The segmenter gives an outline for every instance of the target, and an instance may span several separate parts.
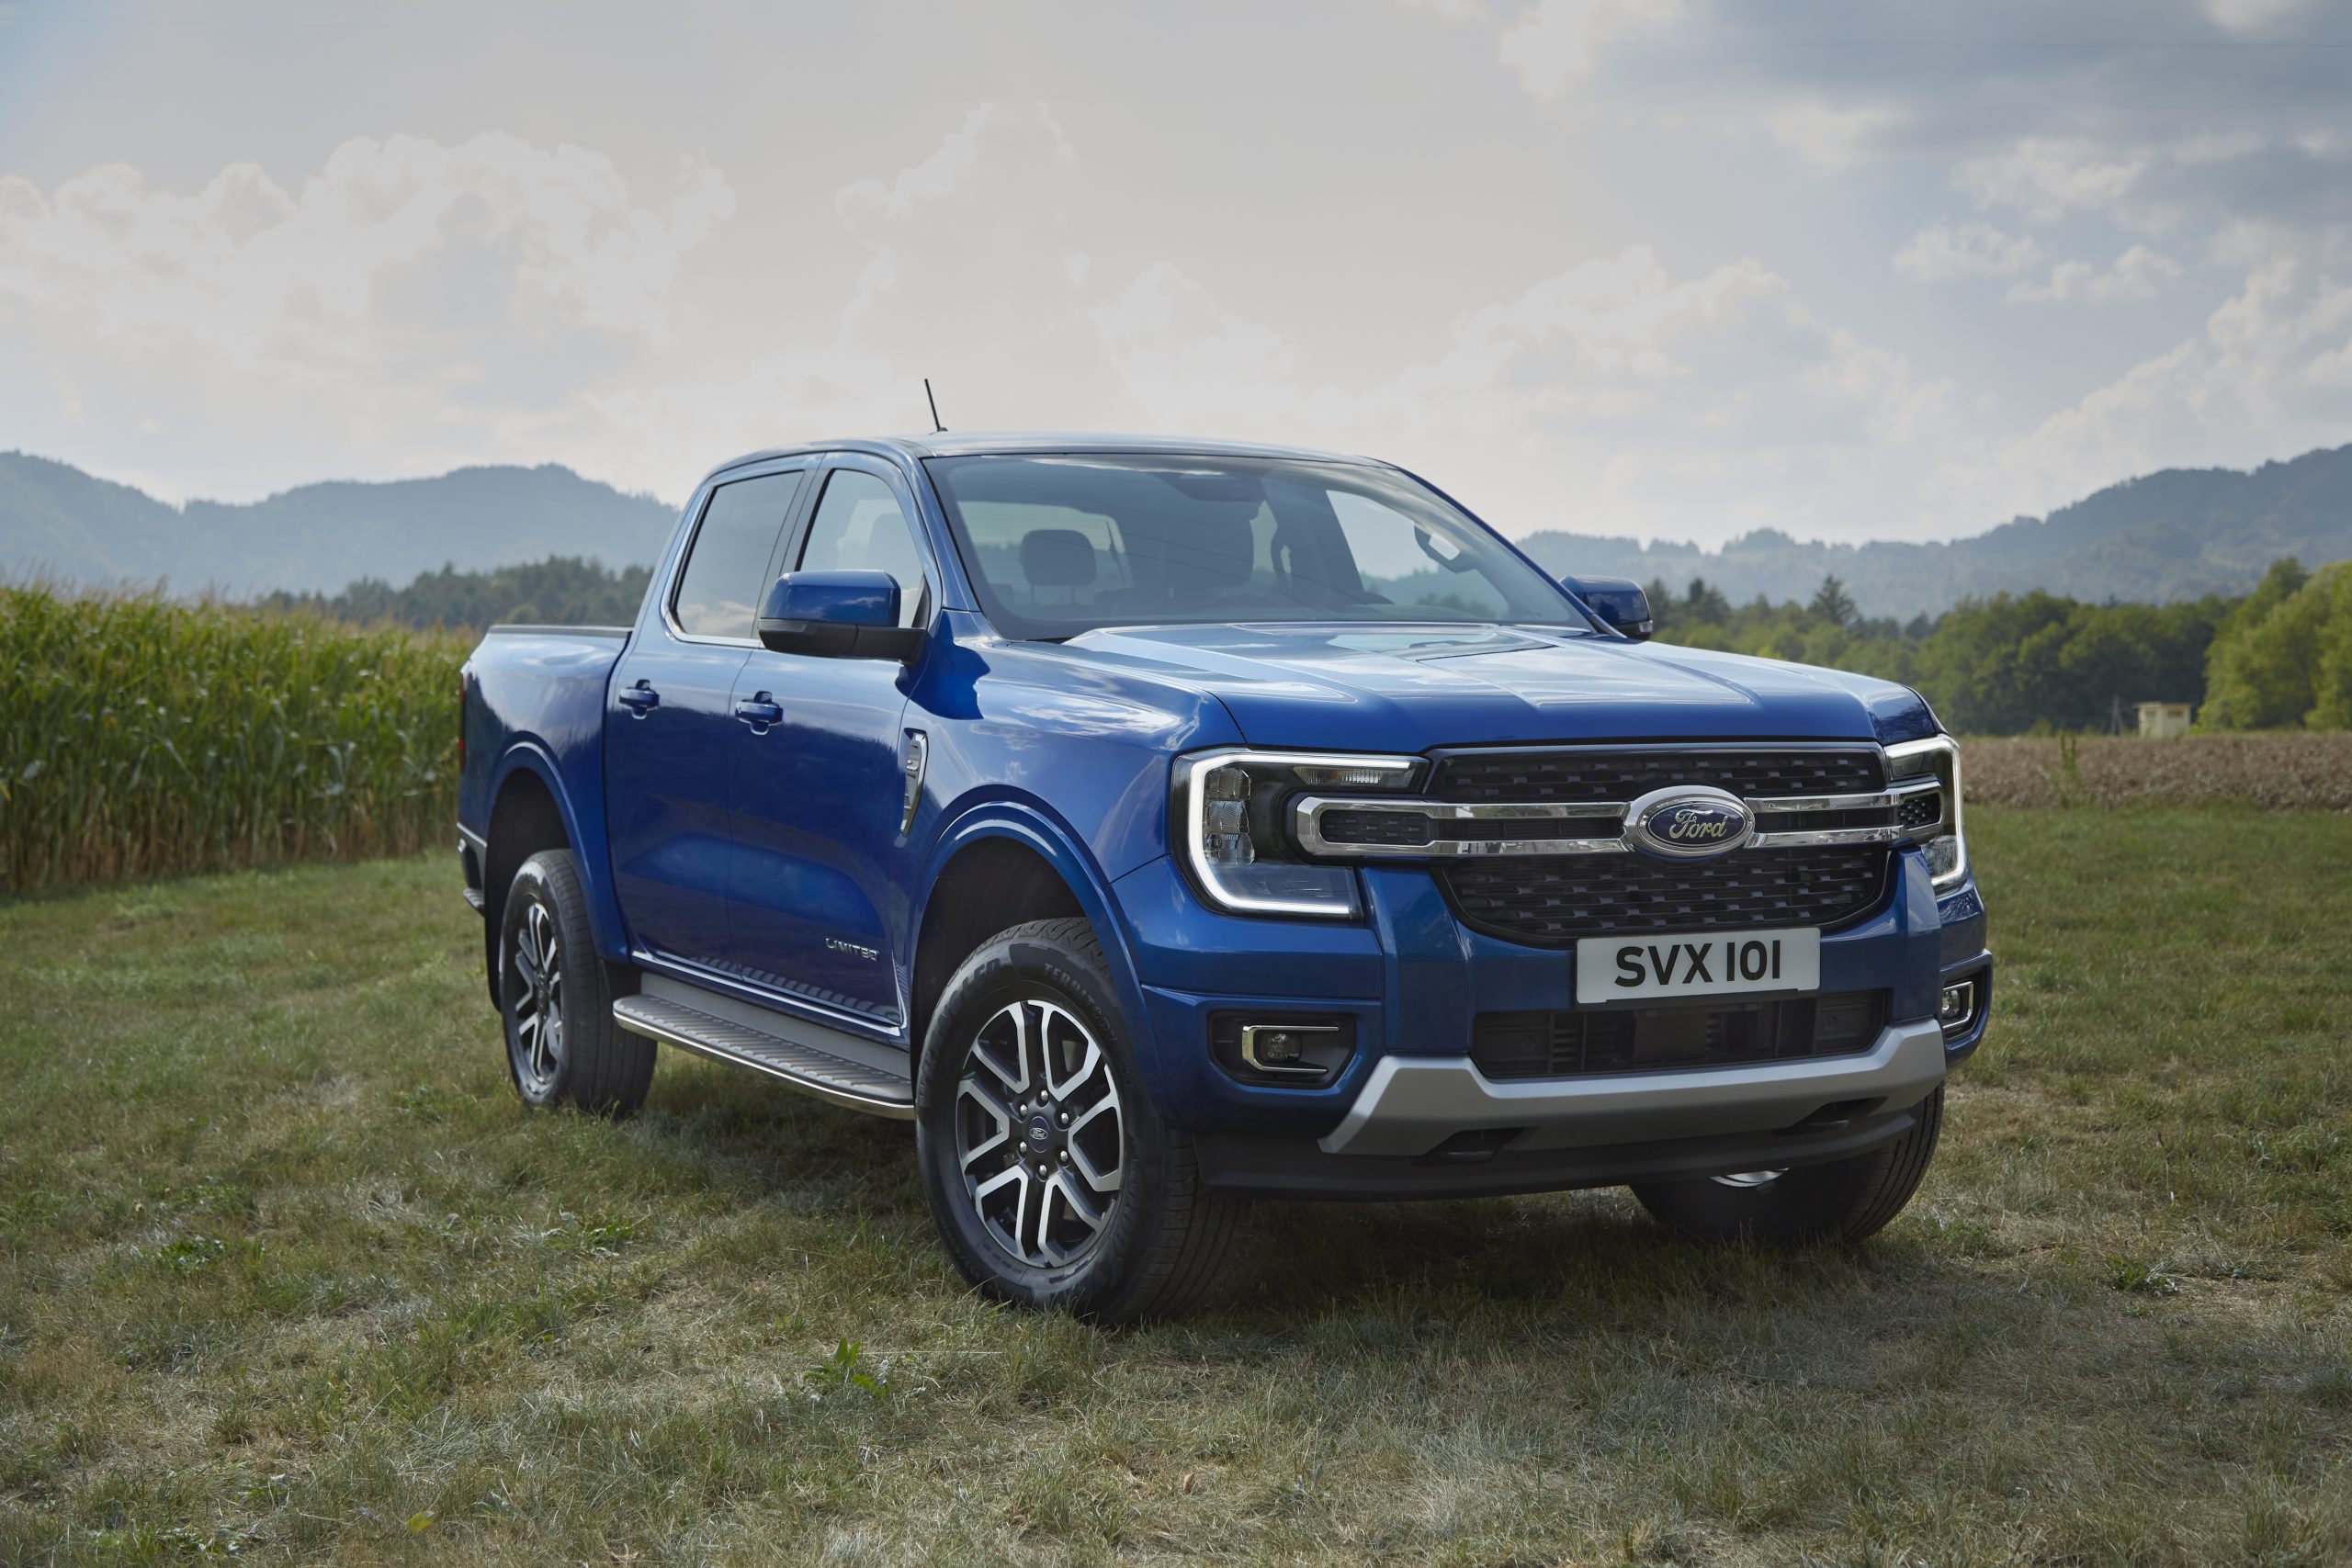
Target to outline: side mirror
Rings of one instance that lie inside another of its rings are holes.
[[[1655,634],[1652,614],[1645,588],[1629,579],[1563,577],[1562,585],[1608,626],[1633,640],[1647,640]]]
[[[759,639],[771,651],[822,657],[888,659],[909,664],[919,653],[925,638],[922,630],[899,626],[902,592],[895,578],[877,570],[800,571],[781,576],[768,593],[755,625]]]

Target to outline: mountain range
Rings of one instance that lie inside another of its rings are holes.
[[[1534,559],[1555,572],[1664,581],[1678,592],[1701,576],[1733,601],[1807,599],[1828,575],[1837,575],[1866,615],[1901,618],[1939,614],[1962,599],[2041,589],[2083,600],[2160,603],[2249,591],[2273,560],[2296,556],[2307,566],[2352,558],[2352,445],[2241,469],[2166,469],[2107,487],[2043,518],[2020,517],[1977,536],[1935,544],[1882,540],[1857,545],[1801,541],[1775,530],[1756,531],[1710,552],[1690,545],[1542,531],[1518,541]]]
[[[587,479],[561,466],[466,468],[431,479],[311,484],[247,504],[194,501],[180,508],[49,458],[0,453],[0,573],[38,573],[87,584],[166,582],[174,592],[215,591],[229,596],[334,591],[365,577],[398,583],[446,565],[472,571],[557,555],[589,558],[616,568],[651,562],[676,520],[669,504]],[[2041,588],[2082,599],[2160,602],[2249,590],[2271,560],[2293,555],[2308,565],[2352,558],[2352,445],[2252,469],[2168,469],[2111,486],[2040,519],[2021,517],[1973,537],[1928,544],[1884,540],[1852,546],[1798,540],[1780,531],[1756,531],[1712,551],[1689,544],[1545,531],[1520,541],[1535,559],[1554,571],[1662,581],[1677,592],[1702,576],[1736,602],[1806,598],[1833,573],[1867,614],[1902,617],[1939,613],[1961,599]]]
[[[306,485],[248,504],[194,501],[180,508],[60,462],[18,453],[0,453],[0,573],[45,575],[80,583],[152,585],[162,580],[175,593],[210,591],[239,598],[276,591],[331,592],[365,577],[400,582],[446,565],[480,570],[553,556],[587,557],[615,568],[652,562],[676,524],[676,508],[646,496],[627,494],[559,466],[465,468],[434,478],[380,482],[338,481]]]

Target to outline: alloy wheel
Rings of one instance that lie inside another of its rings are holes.
[[[562,972],[559,934],[553,913],[536,897],[527,904],[514,942],[508,987],[514,1025],[513,1048],[515,1067],[525,1091],[536,1100],[550,1092],[563,1062]]]
[[[1103,1236],[1119,1201],[1127,1153],[1123,1108],[1108,1055],[1083,1021],[1057,1002],[1032,997],[1004,1006],[981,1024],[967,1051],[955,1107],[956,1155],[967,1200],[997,1247],[1031,1268],[1062,1268],[1083,1255]]]

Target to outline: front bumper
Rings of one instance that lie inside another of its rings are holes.
[[[1949,1038],[1933,1019],[1940,987],[1964,976],[1989,985],[1984,912],[1972,882],[1938,897],[1918,852],[1905,851],[1881,908],[1822,940],[1821,990],[1883,992],[1887,1024],[1869,1050],[1849,1055],[1608,1077],[1488,1080],[1469,1060],[1479,1014],[1576,1009],[1573,954],[1502,942],[1464,928],[1425,871],[1398,866],[1366,870],[1364,923],[1250,919],[1205,911],[1164,860],[1128,874],[1117,887],[1147,1013],[1140,1030],[1159,1112],[1196,1136],[1206,1178],[1222,1189],[1296,1196],[1432,1196],[1552,1189],[1787,1166],[1860,1152],[1907,1131],[1919,1105],[1982,1038],[1984,1011]],[[1214,1015],[1271,1009],[1344,1014],[1353,1022],[1357,1054],[1332,1084],[1306,1089],[1241,1083],[1214,1064],[1205,1044]]]
[[[1384,1057],[1378,1062],[1338,1125],[1317,1142],[1326,1154],[1426,1156],[1465,1132],[1491,1135],[1495,1147],[1530,1152],[1733,1134],[1781,1132],[1826,1119],[1842,1122],[1916,1105],[1942,1082],[1946,1069],[1944,1034],[1934,1021],[1887,1027],[1868,1053],[1739,1066],[1561,1078],[1488,1080],[1468,1058]]]

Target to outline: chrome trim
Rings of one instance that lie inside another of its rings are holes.
[[[1417,798],[1302,795],[1292,804],[1293,825],[1302,849],[1310,855],[1337,859],[1405,859],[1558,856],[1623,853],[1634,850],[1627,836],[1634,813],[1648,804],[1699,795],[1711,786],[1669,786],[1628,803],[1462,803]],[[1365,844],[1329,841],[1319,829],[1322,814],[1334,809],[1420,816],[1431,821],[1553,820],[1616,818],[1622,825],[1618,836],[1577,839],[1465,840],[1432,838],[1418,844]],[[1871,793],[1836,796],[1739,797],[1715,791],[1744,806],[1751,818],[1777,812],[1806,813],[1894,808],[1909,795],[1941,789],[1940,779],[1928,778]],[[1734,848],[1857,847],[1896,843],[1918,835],[1919,830],[1888,824],[1869,827],[1770,831],[1756,829]],[[1711,855],[1679,857],[1692,862],[1714,857]]]
[[[1974,1023],[1978,1015],[1977,992],[1977,973],[1973,973],[1963,978],[1939,987],[1938,1020],[1939,1026],[1949,1037],[1963,1035]],[[1941,1015],[1941,1000],[1943,993],[1954,989],[1962,989],[1967,993],[1967,1010],[1955,1019],[1945,1020]]]
[[[1257,1036],[1261,1032],[1326,1035],[1339,1035],[1341,1027],[1334,1024],[1298,1024],[1276,1023],[1248,1023],[1241,1026],[1239,1047],[1243,1063],[1252,1070],[1271,1077],[1290,1076],[1322,1077],[1327,1070],[1322,1066],[1302,1063],[1269,1063],[1261,1060],[1257,1054]]]
[[[1620,853],[1629,849],[1621,837],[1554,840],[1431,840],[1414,845],[1333,844],[1320,834],[1319,821],[1323,811],[1334,808],[1419,816],[1430,821],[1521,820],[1623,818],[1627,807],[1613,803],[1457,803],[1415,798],[1302,795],[1292,804],[1293,824],[1302,848],[1309,854],[1340,858],[1410,858],[1542,854]]]
[[[1318,1143],[1328,1154],[1419,1157],[1463,1131],[1518,1129],[1505,1148],[1517,1152],[1770,1132],[1792,1127],[1826,1104],[1852,1100],[1876,1100],[1870,1113],[1904,1109],[1926,1098],[1945,1077],[1944,1032],[1932,1019],[1887,1027],[1868,1053],[1734,1066],[1543,1079],[1489,1080],[1468,1057],[1387,1055],[1377,1063],[1339,1126]]]
[[[1918,833],[1923,840],[1948,836],[1954,840],[1957,852],[1954,867],[1943,875],[1931,876],[1931,887],[1939,894],[1964,884],[1969,874],[1969,860],[1965,842],[1963,818],[1963,784],[1959,743],[1949,735],[1941,734],[1882,749],[1892,778],[1897,764],[1940,754],[1948,759],[1948,773],[1930,773],[1933,783],[1949,790],[1948,815],[1934,827],[1947,831],[1929,830]]]

